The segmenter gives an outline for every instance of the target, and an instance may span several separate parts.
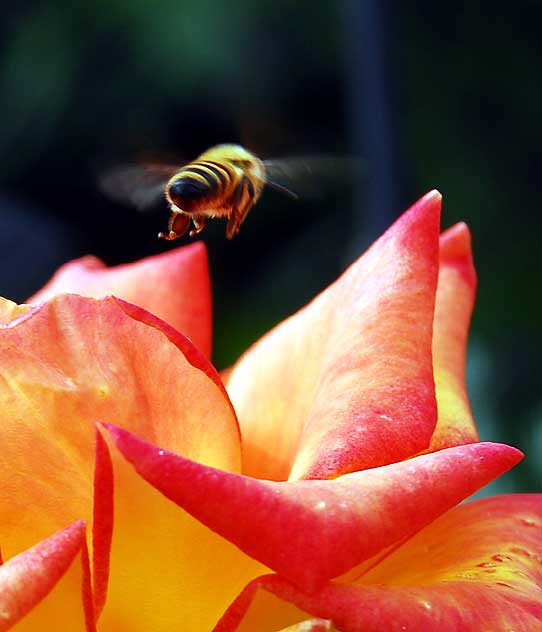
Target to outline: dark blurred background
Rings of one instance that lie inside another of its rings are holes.
[[[155,238],[168,219],[165,207],[162,215],[140,215],[99,195],[95,176],[105,167],[141,158],[190,159],[217,142],[240,142],[265,157],[318,154],[362,156],[360,174],[322,178],[322,189],[296,201],[269,189],[232,242],[225,241],[223,221],[210,222],[203,236],[208,246],[214,291],[215,361],[220,368],[231,364],[247,345],[322,289],[410,204],[433,187],[444,194],[443,228],[463,218],[471,227],[480,286],[469,348],[469,391],[482,438],[512,443],[528,453],[527,459],[489,491],[540,491],[542,430],[541,227],[538,154],[542,143],[541,4],[537,2],[450,4],[347,0],[192,0],[59,2],[47,1],[6,4],[0,29],[0,146],[1,294],[20,302],[37,290],[63,261],[91,252],[112,265],[175,247]]]

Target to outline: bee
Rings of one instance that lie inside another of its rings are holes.
[[[270,179],[271,174],[286,170],[285,164],[278,161],[264,161],[240,145],[232,144],[221,144],[206,150],[192,162],[183,166],[151,165],[144,167],[131,166],[117,169],[102,178],[101,185],[103,190],[112,197],[135,204],[140,210],[150,205],[160,196],[164,195],[170,210],[167,232],[160,232],[158,237],[168,240],[174,240],[184,235],[193,224],[189,234],[192,238],[204,229],[207,218],[222,217],[227,219],[226,237],[231,240],[239,231],[251,208],[257,203],[266,184],[297,198],[296,194]]]

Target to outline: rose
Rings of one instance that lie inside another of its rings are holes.
[[[35,307],[3,303],[0,395],[3,406],[1,467],[2,495],[1,545],[10,558],[0,569],[0,629],[37,630],[208,630],[220,630],[337,629],[341,630],[534,629],[541,615],[538,547],[542,497],[515,495],[453,506],[521,459],[519,451],[499,444],[479,443],[464,387],[464,354],[475,283],[467,228],[460,224],[438,237],[439,194],[433,192],[418,202],[324,293],[257,343],[225,376],[232,405],[220,378],[206,358],[210,348],[210,305],[204,248],[199,243],[134,265],[105,270],[92,258],[70,264],[31,302],[46,301]],[[55,293],[71,291],[94,295],[113,293],[138,305],[116,298],[96,300]],[[179,332],[143,308],[157,313],[198,343],[204,354]],[[79,552],[83,564],[72,563]]]

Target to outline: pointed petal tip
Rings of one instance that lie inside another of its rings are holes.
[[[83,519],[79,519],[81,520],[76,521],[67,528],[75,531],[76,530],[84,530],[86,527],[86,521]]]
[[[382,238],[393,232],[394,228],[401,226],[403,230],[407,228],[410,230],[410,222],[421,222],[426,228],[431,225],[431,232],[439,231],[442,202],[442,195],[436,189],[430,191],[415,201],[396,221],[383,235]]]
[[[440,210],[442,203],[442,195],[437,189],[433,189],[428,192],[419,199],[413,206],[424,205],[435,207],[435,210],[441,211]]]
[[[467,444],[474,446],[479,459],[481,461],[487,458],[491,459],[495,458],[495,464],[498,465],[499,474],[497,476],[501,475],[519,463],[525,456],[523,452],[515,447],[500,443],[490,442],[477,442],[479,443]]]
[[[95,423],[99,431],[101,426],[103,428],[114,438],[115,442],[122,436],[122,429],[115,425],[108,422],[102,421],[99,421]]]
[[[122,428],[103,423],[111,434],[117,448],[140,475],[164,495],[211,529],[237,546],[247,554],[307,590],[312,590],[323,582],[337,576],[391,544],[421,528],[495,478],[515,465],[523,456],[519,450],[503,444],[475,443],[430,454],[389,466],[355,473],[333,481],[303,481],[286,485],[232,474],[202,465],[146,442]],[[366,498],[370,491],[380,499],[379,511],[368,505]],[[401,497],[402,512],[409,515],[407,520],[396,513],[397,497]],[[431,489],[432,500],[422,511],[420,502]],[[379,515],[388,515],[388,527],[380,520]],[[285,530],[295,514],[297,524]],[[356,506],[342,502],[357,497]],[[302,540],[308,542],[300,552],[297,543]],[[349,525],[344,522],[345,511],[349,512]],[[322,515],[321,506],[327,507],[327,513]],[[359,524],[364,525],[363,534],[359,533]],[[239,518],[232,524],[231,515]],[[435,491],[435,481],[440,481]]]
[[[510,456],[511,460],[514,460],[516,464],[517,463],[524,459],[525,455],[521,450],[512,446],[509,446],[505,444],[495,444],[498,445],[503,446],[508,449]]]
[[[437,284],[441,194],[432,190],[417,201],[329,287],[304,308],[276,328],[247,351],[228,373],[228,390],[242,428],[244,474],[273,480],[327,478],[400,460],[427,448],[434,430],[437,414],[431,351],[435,294]],[[284,382],[296,397],[285,403]],[[281,420],[286,413],[290,421],[287,430]],[[279,436],[280,450],[271,450]],[[381,318],[384,304],[387,318]],[[394,423],[382,423],[383,418]]]
[[[441,258],[451,259],[452,258],[471,258],[471,234],[466,222],[458,222],[441,233],[440,240],[440,252]]]
[[[525,455],[522,451],[515,447],[504,443],[485,441],[481,441],[465,445],[471,445],[481,451],[497,452],[502,454],[508,456],[511,461],[515,460],[517,462],[523,459]]]
[[[445,230],[440,236],[440,245],[439,252],[440,270],[443,275],[439,283],[457,286],[458,279],[453,271],[459,272],[472,293],[469,302],[469,319],[474,299],[474,293],[477,283],[477,276],[473,260],[471,244],[472,240],[470,230],[464,222],[459,222]],[[451,308],[458,304],[456,296],[459,288],[455,288],[446,300],[451,301]]]
[[[47,596],[67,570],[78,553],[86,550],[85,530],[86,524],[83,519],[73,523],[6,561],[0,568],[0,630],[9,630]],[[96,630],[90,623],[86,630]]]

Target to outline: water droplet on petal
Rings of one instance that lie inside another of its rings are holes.
[[[491,559],[492,559],[498,562],[511,561],[512,561],[513,558],[507,555],[501,554],[495,554],[497,555],[493,555]]]
[[[510,549],[511,554],[512,553],[516,553],[515,554],[521,555],[530,559],[534,557],[534,554],[522,548],[518,547],[514,547]]]

